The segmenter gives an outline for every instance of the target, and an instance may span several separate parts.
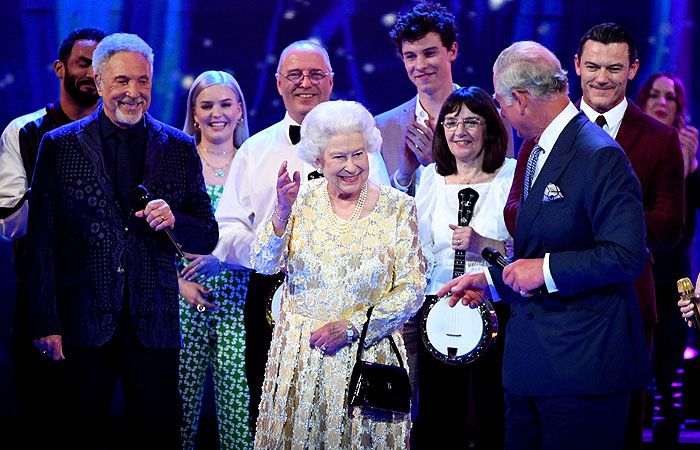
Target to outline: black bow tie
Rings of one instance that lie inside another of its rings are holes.
[[[299,143],[301,138],[300,135],[300,126],[298,125],[290,125],[289,128],[289,136],[291,141],[293,145],[295,145]]]

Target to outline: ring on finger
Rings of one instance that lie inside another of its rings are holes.
[[[161,224],[166,220],[164,215],[161,215],[159,216],[160,220],[160,224]]]
[[[196,307],[199,312],[204,312],[206,311],[206,307],[202,304],[197,304],[197,306]]]
[[[462,240],[461,239],[457,239],[456,242],[456,244],[461,244]]]

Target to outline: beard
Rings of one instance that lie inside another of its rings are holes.
[[[89,78],[86,78],[79,81],[72,74],[68,73],[63,80],[65,90],[70,97],[81,107],[87,107],[96,104],[99,98],[99,94],[98,94],[93,80]],[[86,91],[80,90],[81,86],[92,86],[94,90]]]

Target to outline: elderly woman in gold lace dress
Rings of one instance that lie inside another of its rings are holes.
[[[425,269],[418,239],[415,205],[410,197],[387,186],[378,186],[368,180],[369,168],[368,153],[380,150],[381,137],[369,112],[358,102],[333,101],[320,104],[305,117],[301,130],[300,156],[322,172],[325,177],[300,185],[300,173],[289,174],[285,163],[280,167],[277,184],[278,203],[268,223],[259,233],[251,255],[255,271],[272,274],[282,269],[287,272],[280,315],[275,327],[268,359],[254,447],[259,449],[318,448],[349,449],[406,448],[410,417],[398,414],[379,418],[359,409],[349,412],[347,396],[348,381],[355,361],[359,335],[370,306],[375,306],[369,326],[363,360],[399,365],[386,336],[392,335],[405,361],[405,350],[399,328],[421,306],[425,285]]]

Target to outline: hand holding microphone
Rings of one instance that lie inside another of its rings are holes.
[[[684,278],[677,281],[677,287],[680,297],[678,305],[684,318],[686,319],[688,326],[700,330],[700,319],[697,314],[698,308],[698,303],[694,288],[690,279],[688,278]]]
[[[174,227],[175,222],[175,218],[168,204],[164,200],[160,199],[153,200],[147,188],[143,185],[139,185],[132,190],[132,208],[136,217],[145,218],[150,227],[156,231],[164,231],[175,248],[178,254],[181,258],[185,258],[180,245],[175,239],[170,230]]]
[[[495,249],[491,247],[485,247],[482,251],[482,257],[492,265],[503,269],[503,282],[524,297],[530,297],[534,295],[543,295],[548,293],[544,281],[543,258],[531,259],[521,259],[511,263],[499,252]]]

